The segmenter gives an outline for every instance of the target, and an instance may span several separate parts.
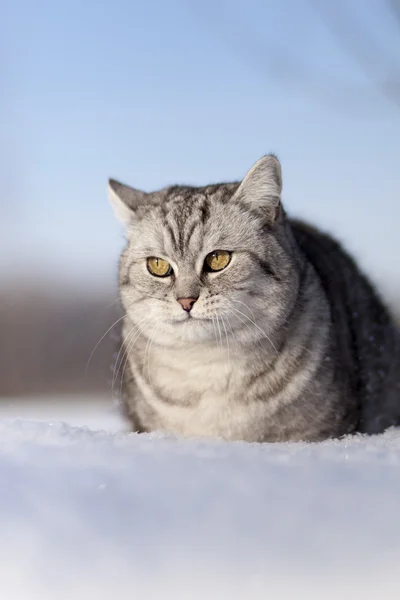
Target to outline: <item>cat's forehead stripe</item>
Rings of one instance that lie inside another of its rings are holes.
[[[175,251],[182,254],[188,250],[191,241],[196,231],[207,226],[210,219],[213,204],[225,204],[229,201],[239,185],[238,183],[232,183],[228,184],[215,184],[203,187],[177,186],[173,186],[167,190],[161,208],[164,229]]]
[[[203,227],[206,223],[210,215],[210,202],[206,195],[197,193],[198,194],[191,194],[191,198],[182,198],[175,196],[174,200],[170,200],[165,208],[163,223],[167,234],[174,248],[174,250],[182,254],[188,249],[191,240],[196,230]]]

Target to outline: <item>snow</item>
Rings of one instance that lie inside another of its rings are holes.
[[[96,402],[68,400],[41,405],[6,402],[0,410],[0,597],[9,600],[149,599],[200,600],[283,599],[399,599],[398,566],[400,562],[400,431],[392,430],[375,437],[356,436],[320,444],[246,444],[204,439],[182,440],[161,433],[142,435],[126,433],[123,423],[104,398]]]

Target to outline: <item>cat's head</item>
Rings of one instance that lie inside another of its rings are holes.
[[[262,336],[261,330],[267,337],[283,325],[296,297],[298,282],[298,271],[281,201],[281,168],[276,156],[268,155],[260,159],[247,174],[241,183],[224,183],[202,187],[174,186],[150,193],[137,190],[113,180],[109,181],[109,195],[117,216],[124,223],[128,242],[120,261],[120,289],[123,306],[137,330],[147,331],[156,339],[167,345],[189,341],[218,341],[234,336],[235,340],[250,341]]]

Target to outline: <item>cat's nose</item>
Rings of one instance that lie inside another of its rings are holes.
[[[185,311],[190,312],[194,304],[197,300],[199,298],[178,298],[177,300]]]

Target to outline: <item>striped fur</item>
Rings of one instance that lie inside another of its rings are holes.
[[[241,183],[225,183],[203,187],[173,186],[148,195],[110,180],[110,197],[127,228],[127,245],[120,259],[120,294],[125,313],[118,367],[122,373],[123,407],[134,431],[164,430],[184,436],[213,436],[231,440],[262,441],[319,440],[357,431],[376,433],[400,422],[400,335],[375,291],[341,247],[329,237],[308,226],[288,220],[280,202],[281,180],[280,164],[274,156],[266,156],[255,165]],[[204,271],[205,256],[217,248],[233,252],[230,265],[218,274]],[[146,257],[158,256],[170,262],[175,274],[166,278],[153,277],[146,268]],[[177,301],[179,297],[198,298],[189,316]]]

